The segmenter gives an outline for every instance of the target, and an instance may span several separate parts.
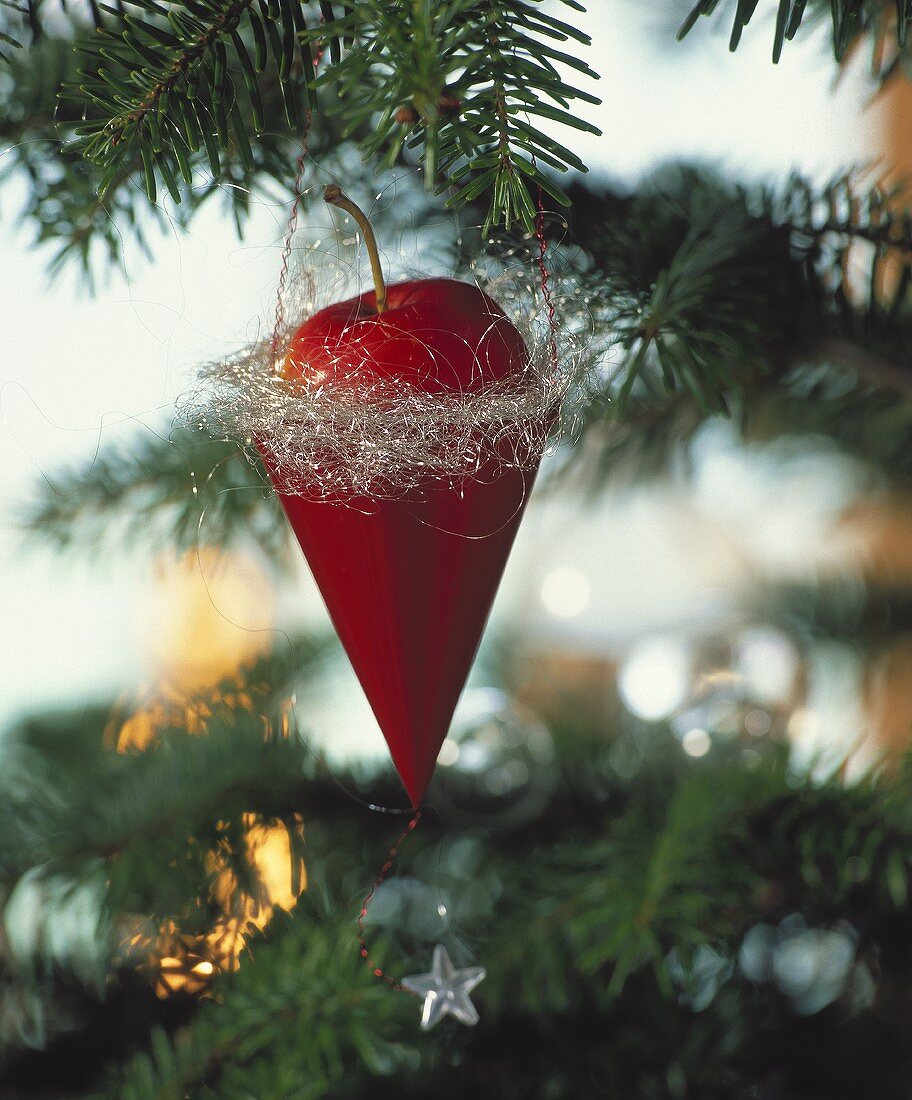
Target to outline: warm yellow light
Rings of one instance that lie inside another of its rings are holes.
[[[238,952],[242,949],[245,933],[267,925],[276,908],[292,910],[300,893],[306,888],[306,873],[302,862],[293,853],[288,831],[284,825],[263,823],[252,815],[245,815],[247,858],[258,879],[252,894],[241,891],[232,870],[225,866],[214,851],[207,859],[207,865],[215,877],[212,896],[237,923]],[[299,837],[303,837],[303,823],[299,818],[294,829]]]
[[[247,838],[248,855],[259,876],[265,892],[269,899],[270,913],[272,908],[290,909],[294,907],[299,892],[294,889],[294,858],[288,833],[284,826],[254,824],[248,829]],[[306,886],[306,876],[302,865],[298,870],[301,890]],[[258,927],[264,927],[265,921],[257,922]]]
[[[213,878],[212,897],[223,913],[208,932],[198,935],[183,934],[173,921],[162,927],[156,935],[144,938],[136,933],[125,936],[122,949],[126,958],[143,958],[143,968],[151,970],[154,989],[161,999],[177,993],[196,996],[206,994],[214,976],[237,969],[247,939],[252,932],[266,927],[277,908],[291,910],[307,884],[303,863],[295,853],[286,826],[263,821],[253,815],[245,815],[247,853],[256,880],[250,890],[241,890],[234,874],[215,850],[207,856],[207,867]],[[300,819],[294,824],[297,835],[303,837],[303,823]]]
[[[161,583],[149,614],[149,648],[158,680],[143,690],[131,714],[114,718],[106,731],[108,743],[119,752],[143,751],[153,744],[162,729],[179,728],[192,735],[204,735],[214,709],[254,711],[255,702],[245,687],[245,666],[268,650],[273,607],[271,588],[263,572],[249,558],[205,549],[161,566]],[[286,825],[244,814],[246,853],[253,881],[242,886],[217,848],[207,854],[207,869],[211,878],[211,897],[221,912],[206,933],[186,935],[172,920],[158,929],[126,930],[131,920],[125,917],[121,954],[150,971],[157,996],[205,994],[217,973],[236,970],[247,936],[267,925],[277,907],[290,911],[306,886],[306,874]],[[288,715],[284,710],[272,735],[289,736]],[[296,819],[291,832],[302,838],[303,821]]]
[[[142,611],[143,643],[155,675],[176,690],[198,692],[214,684],[239,666],[265,653],[271,642],[275,605],[273,586],[264,570],[248,555],[202,546],[179,559],[163,558],[158,562],[156,583]]]

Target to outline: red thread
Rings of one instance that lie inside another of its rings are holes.
[[[382,980],[394,990],[411,993],[407,990],[395,979],[386,974],[371,958],[366,942],[364,923],[371,902],[379,886],[384,882],[403,843],[414,830],[423,815],[419,809],[409,822],[406,828],[389,851],[380,873],[373,882],[369,891],[363,901],[357,922],[358,932],[358,942],[360,946],[360,955],[376,977]]]
[[[547,241],[544,230],[545,214],[542,188],[539,184],[537,191],[536,237],[538,242],[538,265],[540,273],[542,294],[547,310],[550,335],[549,345],[553,366],[557,366],[558,353],[554,334],[556,330],[556,312],[550,286],[550,273],[546,263]]]
[[[545,210],[543,203],[543,191],[539,184],[537,191],[537,202],[536,235],[539,247],[538,265],[541,277],[541,287],[548,314],[549,325],[552,330],[556,327],[555,314],[555,308],[549,283],[550,275],[546,262],[547,241],[544,230]]]

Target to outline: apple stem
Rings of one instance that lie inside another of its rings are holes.
[[[370,261],[375,290],[376,308],[378,315],[385,311],[387,303],[386,287],[380,262],[378,247],[372,225],[362,210],[335,184],[325,185],[323,195],[325,202],[344,210],[354,218],[362,232]]]

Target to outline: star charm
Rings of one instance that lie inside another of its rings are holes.
[[[438,945],[434,948],[431,971],[426,974],[408,976],[402,979],[401,984],[403,988],[424,998],[421,1021],[422,1030],[429,1030],[449,1013],[465,1026],[473,1026],[479,1021],[479,1015],[468,994],[487,976],[484,967],[472,967],[456,971],[444,946]]]

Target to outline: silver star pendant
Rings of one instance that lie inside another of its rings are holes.
[[[479,1020],[479,1015],[468,994],[487,976],[484,967],[473,967],[456,970],[444,946],[438,945],[434,948],[431,971],[426,974],[408,976],[402,979],[401,984],[404,989],[424,998],[421,1021],[421,1030],[429,1030],[448,1014],[467,1026],[474,1026]]]

